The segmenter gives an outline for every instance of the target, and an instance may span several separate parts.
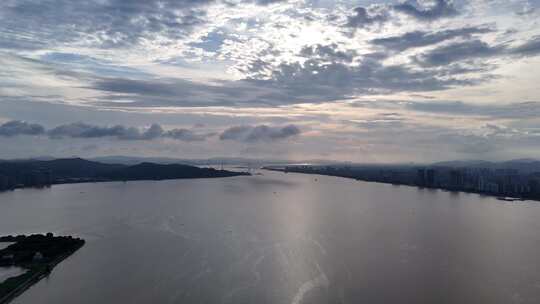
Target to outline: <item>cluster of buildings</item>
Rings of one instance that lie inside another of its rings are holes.
[[[402,165],[373,165],[351,166],[329,166],[298,165],[284,167],[279,171],[318,174],[351,178],[359,180],[423,187],[443,189],[453,191],[473,192],[505,197],[527,198],[540,200],[540,172],[533,173],[523,172],[516,169],[466,168],[461,168],[438,166],[423,167]]]
[[[524,174],[515,169],[499,169],[477,168],[417,168],[416,185],[421,187],[440,188],[457,191],[462,191],[483,193],[501,196],[540,198],[540,173],[530,173]]]
[[[23,172],[10,173],[0,172],[0,191],[7,190],[24,187],[44,187],[52,185],[53,179],[52,174],[50,170],[44,169],[37,169]]]

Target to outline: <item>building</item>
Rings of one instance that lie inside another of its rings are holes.
[[[422,168],[417,170],[417,177],[416,184],[419,186],[426,186],[426,169],[425,169]]]
[[[450,171],[450,188],[453,189],[459,189],[463,188],[464,184],[464,175],[462,171],[457,169],[454,169]]]
[[[434,187],[435,185],[436,173],[435,169],[430,169],[426,170],[426,185],[430,187]]]
[[[35,262],[39,262],[39,261],[43,260],[44,257],[42,253],[40,252],[36,252],[33,257],[33,261]]]

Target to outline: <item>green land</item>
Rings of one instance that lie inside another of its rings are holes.
[[[8,303],[38,281],[49,274],[56,265],[76,251],[84,245],[85,241],[79,238],[74,238],[70,236],[54,236],[51,232],[45,235],[37,234],[26,236],[22,235],[16,236],[8,236],[0,237],[0,242],[6,242],[13,243],[0,251],[0,267],[16,266],[28,270],[20,275],[6,279],[4,282],[0,282],[0,304]]]

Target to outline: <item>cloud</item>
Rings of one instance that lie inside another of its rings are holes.
[[[146,128],[127,127],[122,125],[106,126],[100,126],[79,122],[60,125],[47,131],[42,125],[13,120],[0,125],[0,136],[5,137],[13,137],[23,135],[46,135],[52,139],[75,138],[89,139],[102,138],[113,138],[124,141],[147,141],[162,138],[166,138],[189,142],[193,142],[204,141],[218,134],[214,132],[208,132],[204,133],[189,129],[184,129],[176,128],[168,130],[164,130],[159,124],[153,124]],[[296,125],[289,125],[282,127],[274,127],[263,125],[257,126],[236,126],[225,129],[220,135],[220,140],[232,140],[248,142],[271,141],[276,141],[299,135],[301,131]]]
[[[142,129],[120,125],[108,126],[98,126],[80,122],[61,125],[47,131],[42,125],[14,120],[0,125],[0,136],[7,137],[12,137],[22,135],[48,135],[51,139],[72,138],[100,138],[109,137],[121,140],[151,140],[159,138],[169,138],[184,141],[203,141],[210,137],[215,135],[215,133],[207,133],[201,134],[189,129],[171,129],[166,131],[158,124],[152,124],[149,128]]]
[[[540,102],[536,102],[532,101],[507,104],[492,104],[482,105],[460,102],[462,101],[435,101],[433,102],[412,102],[407,104],[406,108],[417,111],[434,113],[449,114],[486,116],[503,119],[523,119],[540,117]]]
[[[416,57],[417,62],[424,66],[442,66],[450,64],[457,61],[491,57],[503,54],[507,51],[504,46],[492,46],[480,40],[476,39],[477,40],[453,43],[449,45],[442,46],[428,52],[422,54]]]
[[[165,131],[159,124],[152,124],[149,128],[141,130],[137,128],[118,125],[110,127],[104,127],[86,124],[84,123],[71,123],[73,124],[62,125],[48,131],[48,135],[52,138],[72,137],[73,138],[89,138],[112,137],[122,140],[151,140],[159,138],[169,138],[177,140],[192,142],[193,141],[203,141],[215,134],[213,133],[200,134],[188,129],[173,129]]]
[[[52,32],[72,24],[75,32],[91,33],[66,42],[70,48],[56,47],[31,57],[34,63],[16,66],[2,77],[0,85],[20,96],[44,96],[43,92],[54,92],[51,98],[33,98],[40,101],[75,103],[110,109],[128,108],[142,110],[149,107],[268,107],[306,103],[321,103],[347,99],[369,94],[391,94],[441,91],[458,87],[478,85],[493,79],[492,70],[496,67],[477,61],[456,65],[452,63],[509,54],[508,48],[500,45],[492,46],[476,38],[482,34],[491,34],[497,28],[478,25],[449,29],[446,25],[432,24],[430,31],[414,20],[401,20],[405,11],[414,11],[423,16],[446,16],[456,8],[451,1],[415,1],[395,5],[377,4],[356,8],[352,15],[346,8],[318,9],[300,1],[273,5],[268,17],[264,8],[253,6],[270,4],[275,1],[192,1],[152,0],[142,3],[135,1],[88,1],[76,8],[93,18],[105,18],[102,23],[92,21],[90,25],[80,25],[67,13],[75,10],[73,2],[65,0],[48,2],[14,1],[0,12],[6,16],[25,15],[33,25],[26,25],[37,31],[46,28]],[[126,54],[136,53],[142,49],[134,45],[144,43],[157,53],[174,53],[172,61],[134,57],[144,62],[130,65],[132,59],[114,57],[107,61],[103,47],[116,54],[116,47],[126,47]],[[179,25],[192,11],[200,11],[202,20],[197,35],[184,39],[180,31],[191,31]],[[353,34],[343,29],[343,22],[355,27],[383,22],[388,18],[393,21],[386,29],[369,29]],[[516,54],[536,54],[536,41],[532,40],[512,51]],[[200,48],[201,54],[186,59],[185,48],[196,48],[197,43],[206,45],[213,55],[207,55],[205,47]],[[421,52],[412,49],[409,59],[393,52],[435,45],[435,49]],[[52,10],[51,2],[56,3],[58,22],[49,28],[46,22],[53,22],[45,12]],[[156,40],[165,41],[169,38],[179,43],[173,47],[162,47]],[[47,81],[30,84],[27,79],[43,78],[45,65],[47,69]],[[397,26],[403,21],[409,22],[400,27],[411,31],[400,35],[386,36],[400,30]],[[115,23],[117,16],[108,16],[117,10],[123,19]],[[79,39],[92,42],[92,47],[79,44]],[[32,41],[38,41],[31,30],[27,36]],[[2,18],[1,23],[25,18]],[[231,10],[234,20],[221,11]],[[17,71],[40,70],[28,75]],[[238,25],[245,30],[234,30],[232,24]],[[104,11],[101,17],[89,13]],[[106,46],[99,44],[112,37]],[[489,42],[494,34],[484,38]],[[298,39],[299,35],[310,39]]]
[[[392,20],[392,15],[401,14],[412,17],[419,21],[433,21],[438,19],[457,16],[459,13],[451,0],[435,0],[432,5],[421,5],[415,0],[407,2],[394,5],[376,4],[369,5],[368,7],[357,7],[353,9],[353,14],[348,16],[345,25],[346,27],[359,28],[364,28],[373,25],[381,25]]]
[[[357,7],[353,9],[353,15],[347,17],[346,27],[361,28],[375,24],[380,24],[385,22],[389,20],[389,15],[386,7],[377,5],[373,5],[367,8],[361,7]]]
[[[142,1],[130,0],[89,0],[85,1],[55,0],[44,1],[23,0],[19,1],[0,1],[0,8],[0,44],[0,49],[25,50],[43,49],[65,45],[73,45],[106,49],[124,48],[136,45],[145,45],[152,41],[154,45],[173,45],[213,22],[208,15],[209,10],[217,5],[234,7],[249,4],[265,6],[280,2],[280,0],[250,0],[240,1],[218,0],[146,0]]]
[[[197,107],[220,106],[250,106],[259,105],[263,106],[267,103],[274,104],[284,104],[286,100],[268,100],[263,96],[274,92],[269,88],[260,87],[249,81],[237,80],[239,81],[226,80],[215,82],[199,82],[175,78],[171,78],[140,80],[124,78],[98,78],[93,79],[88,88],[105,93],[104,97],[94,105],[112,107],[173,107]],[[125,103],[126,99],[130,103]]]
[[[309,58],[318,58],[326,60],[333,62],[339,61],[348,62],[352,62],[354,58],[358,56],[357,52],[354,50],[339,50],[339,44],[334,43],[327,45],[323,45],[319,44],[305,47],[300,51],[300,55]]]
[[[65,137],[78,138],[90,138],[113,137],[123,140],[151,140],[160,137],[163,133],[163,129],[158,124],[153,124],[147,129],[143,131],[133,127],[127,127],[120,125],[109,127],[96,126],[78,122],[80,123],[72,123],[59,126],[52,129],[47,132],[51,138],[61,138]]]
[[[191,130],[187,129],[174,129],[168,131],[163,134],[164,137],[168,137],[179,140],[186,141],[203,141],[207,139],[207,138],[215,135],[215,133],[199,134],[198,134]]]
[[[533,37],[526,42],[510,50],[511,55],[524,56],[522,57],[535,56],[540,55],[540,35]]]
[[[12,120],[0,125],[0,136],[7,137],[17,136],[22,135],[42,135],[45,131],[44,127],[38,124],[34,124],[22,121]]]
[[[417,47],[422,47],[440,43],[447,40],[458,38],[468,38],[475,34],[482,34],[495,31],[487,27],[462,27],[464,28],[452,29],[432,32],[424,31],[417,31],[409,32],[399,36],[394,36],[383,38],[378,38],[371,41],[371,43],[378,46],[382,46],[388,49],[399,51]]]
[[[433,5],[425,7],[426,6],[419,6],[417,1],[411,2],[407,2],[400,4],[394,5],[393,8],[396,11],[422,21],[431,21],[447,17],[453,17],[458,15],[458,11],[454,6],[452,0],[435,0]]]
[[[454,77],[472,70],[458,69],[453,65],[438,70],[412,69],[406,64],[383,65],[379,54],[364,55],[359,63],[352,63],[355,51],[343,50],[334,50],[330,47],[317,46],[304,49],[303,53],[311,56],[303,64],[297,63],[282,64],[274,68],[270,76],[266,79],[257,76],[242,80],[225,80],[213,83],[209,82],[205,83],[173,78],[160,79],[138,80],[123,78],[97,78],[87,88],[101,92],[101,99],[92,103],[97,106],[129,108],[130,107],[210,107],[215,106],[238,107],[266,107],[307,103],[318,103],[346,99],[357,94],[372,94],[402,92],[418,92],[444,90],[456,86],[473,85],[490,78],[478,78]]]
[[[147,38],[151,39],[157,36],[172,38],[180,38],[191,32],[193,28],[204,23],[205,15],[204,7],[213,1],[206,0],[155,0],[139,1],[111,0],[107,1],[91,0],[80,2],[67,0],[35,1],[25,0],[21,1],[7,1],[0,5],[0,27],[5,29],[0,36],[0,47],[17,45],[18,48],[39,48],[43,46],[68,43],[90,44],[104,48],[119,47],[138,43]]]
[[[492,45],[478,39],[454,43],[442,46],[416,56],[415,60],[421,65],[426,67],[437,66],[444,66],[459,61],[508,56],[519,57],[530,57],[540,55],[540,36],[536,36],[517,46],[513,47],[506,44]]]
[[[521,103],[537,96],[535,81],[540,58],[529,59],[540,54],[540,33],[536,23],[537,4],[529,2],[535,8],[519,9],[528,1],[451,1],[429,0],[353,1],[195,0],[87,0],[6,0],[0,2],[0,95],[2,117],[39,122],[48,127],[40,131],[2,130],[0,154],[5,155],[42,149],[25,142],[39,142],[54,148],[52,154],[72,155],[70,146],[98,144],[97,155],[109,152],[195,156],[242,153],[240,142],[273,142],[295,131],[278,132],[284,125],[305,126],[315,130],[302,138],[302,145],[250,145],[271,156],[267,146],[289,148],[296,158],[323,152],[328,157],[363,157],[365,150],[376,158],[383,154],[412,159],[454,150],[435,137],[441,133],[474,129],[489,120],[495,125],[506,124],[511,129],[537,132],[539,102]],[[371,106],[350,107],[351,103],[372,100]],[[379,111],[400,112],[401,117],[377,115]],[[420,97],[419,93],[432,99],[423,103],[410,101]],[[26,136],[6,135],[37,132],[31,141]],[[200,122],[206,126],[199,128],[168,126],[190,126]],[[432,146],[415,145],[425,139]],[[216,143],[220,135],[231,140]],[[20,146],[7,148],[5,143],[15,143]],[[522,146],[512,145],[512,151],[520,150]],[[494,132],[487,127],[477,132]],[[477,143],[473,137],[462,141]],[[515,12],[532,12],[520,16]],[[496,77],[498,83],[487,83]]]
[[[465,86],[477,84],[490,79],[481,77],[477,78],[457,77],[453,73],[462,74],[462,71],[456,70],[450,66],[438,70],[424,69],[411,69],[410,65],[402,64],[385,65],[377,53],[372,57],[368,55],[364,56],[360,62],[352,65],[339,62],[327,62],[321,59],[309,59],[304,64],[294,63],[281,65],[274,70],[270,80],[252,80],[261,86],[277,88],[287,96],[292,103],[298,103],[302,101],[311,102],[345,99],[360,94],[376,94],[385,93],[435,91],[447,89],[456,86]],[[295,101],[292,97],[297,97]]]
[[[245,142],[267,142],[281,140],[300,135],[301,131],[296,125],[289,125],[282,127],[274,127],[263,125],[256,126],[236,126],[227,129],[220,134],[220,140],[231,140]]]

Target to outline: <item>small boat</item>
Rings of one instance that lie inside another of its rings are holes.
[[[513,202],[516,201],[524,201],[524,199],[522,198],[505,197],[504,197],[497,197],[498,200],[505,201]]]

